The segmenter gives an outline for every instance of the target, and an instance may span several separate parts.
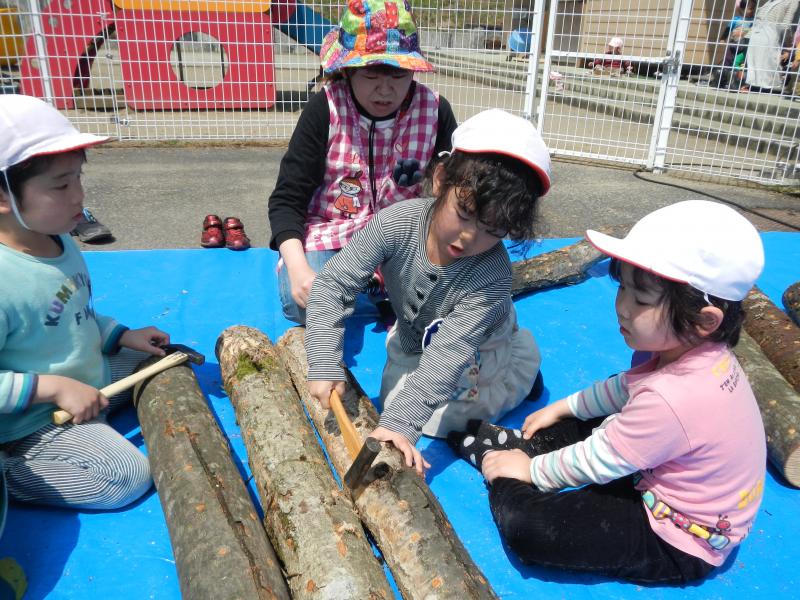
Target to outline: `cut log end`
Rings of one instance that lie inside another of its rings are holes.
[[[800,445],[795,450],[790,453],[786,461],[784,470],[784,474],[788,482],[795,487],[800,488]]]

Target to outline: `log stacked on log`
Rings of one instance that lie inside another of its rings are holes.
[[[787,313],[796,324],[800,327],[800,282],[796,282],[788,287],[785,291],[782,297],[782,301]]]
[[[585,239],[560,249],[541,254],[535,257],[512,263],[512,282],[511,293],[513,297],[523,294],[555,286],[577,284],[589,278],[588,272],[589,268],[609,257],[599,252]],[[628,227],[617,226],[613,227],[599,228],[601,232],[617,237],[623,237],[628,231]]]
[[[209,409],[191,368],[184,364],[165,371],[135,386],[134,397],[151,467],[171,539],[182,596],[199,600],[225,598],[249,600],[289,600],[289,592],[275,553],[269,542],[240,474],[232,460],[227,442]]]
[[[758,288],[754,287],[743,302],[746,317],[744,327],[748,334],[755,340],[778,371],[793,386],[796,391],[800,393],[800,330],[785,313],[772,303],[770,299]]]
[[[374,554],[348,496],[340,491],[301,405],[291,379],[268,337],[256,329],[237,326],[225,330],[218,339],[216,350],[226,390],[234,406],[264,511],[264,521],[267,532],[287,572],[287,580],[294,599],[335,600],[354,598],[369,600],[392,598],[391,588]]]
[[[406,600],[438,598],[459,600],[496,598],[494,592],[456,535],[440,504],[423,479],[412,469],[406,467],[401,453],[390,445],[384,447],[367,476],[364,488],[358,491],[354,501],[359,514],[378,545],[401,593]],[[326,447],[330,458],[339,474],[344,475],[352,461],[332,416],[308,395],[306,382],[307,366],[303,328],[294,328],[287,331],[276,344],[282,359],[286,362],[297,389]],[[378,416],[373,404],[350,375],[348,392],[341,399],[362,439],[377,426]]]
[[[759,405],[766,434],[769,459],[792,485],[800,488],[800,396],[776,369],[772,363],[765,355],[756,341],[744,331],[734,351],[750,382]]]

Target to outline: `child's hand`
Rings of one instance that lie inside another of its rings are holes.
[[[554,403],[532,413],[526,417],[522,427],[523,439],[530,439],[534,433],[541,429],[544,429],[553,425],[564,418],[572,415],[566,400],[562,399]]]
[[[522,451],[518,449],[513,450],[493,451],[488,452],[482,459],[482,472],[487,481],[491,483],[498,477],[512,478],[517,479],[526,483],[532,483],[530,473],[530,466],[531,458]]]
[[[430,468],[431,465],[425,460],[415,446],[411,444],[407,438],[401,434],[387,429],[383,427],[377,427],[369,436],[381,441],[390,442],[404,454],[406,466],[415,468],[418,474],[422,475],[425,469]]]
[[[340,397],[344,396],[346,386],[344,381],[333,381],[326,380],[322,381],[308,381],[307,385],[309,393],[312,397],[319,401],[323,408],[330,409],[330,397],[332,390],[336,390]]]
[[[143,351],[158,356],[165,356],[166,352],[158,346],[168,344],[170,340],[170,335],[152,326],[140,329],[132,329],[125,332],[120,338],[119,345],[125,347],[135,350]]]
[[[423,174],[420,168],[420,162],[415,159],[405,159],[397,161],[392,173],[394,181],[400,186],[407,187],[417,184],[422,180]]]
[[[288,269],[287,273],[289,278],[292,298],[300,308],[306,308],[311,289],[317,274],[305,261],[304,266],[298,266],[293,269]]]
[[[73,415],[73,423],[78,424],[95,418],[103,408],[109,405],[106,397],[102,395],[98,389],[71,378],[57,375],[40,375],[38,379],[37,390],[34,403],[52,402],[62,409]]]

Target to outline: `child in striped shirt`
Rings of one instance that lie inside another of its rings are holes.
[[[653,354],[649,361],[534,412],[526,418],[520,431],[472,421],[464,433],[452,433],[448,440],[455,451],[480,468],[490,485],[489,504],[502,537],[523,562],[647,582],[684,583],[706,577],[748,535],[757,514],[765,477],[766,443],[758,405],[742,370],[731,350],[738,340],[744,316],[741,303],[763,269],[763,248],[757,231],[746,219],[725,205],[704,201],[686,201],[662,208],[641,219],[623,240],[588,230],[587,239],[611,258],[610,273],[619,284],[615,307],[621,333],[630,348]]]
[[[391,442],[404,453],[407,464],[421,472],[427,464],[415,446],[421,434],[444,437],[450,430],[463,428],[470,418],[497,419],[518,405],[535,387],[541,357],[531,333],[518,327],[510,293],[512,278],[510,260],[502,241],[505,237],[522,242],[533,238],[538,200],[550,187],[550,160],[546,146],[531,122],[496,109],[479,113],[457,128],[452,137],[452,153],[436,166],[432,176],[433,198],[407,200],[383,209],[323,269],[314,282],[308,306],[306,340],[309,392],[327,408],[331,390],[344,391],[342,356],[344,320],[353,312],[354,301],[379,266],[383,274],[388,295],[398,319],[387,337],[387,358],[381,389],[382,414],[373,438]]]

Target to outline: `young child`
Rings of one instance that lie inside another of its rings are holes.
[[[420,53],[417,29],[408,4],[399,0],[350,0],[339,25],[327,35],[321,51],[322,66],[328,79],[322,91],[311,98],[301,115],[281,164],[276,186],[269,199],[270,247],[280,251],[279,288],[285,318],[304,325],[305,308],[314,278],[323,265],[361,229],[377,211],[396,202],[421,196],[420,182],[429,161],[448,148],[456,121],[448,101],[414,80],[414,73],[432,71],[434,67]]]
[[[435,167],[431,178],[434,198],[410,200],[384,209],[317,275],[309,302],[306,338],[309,392],[327,408],[332,389],[344,393],[344,374],[342,366],[343,322],[353,311],[353,301],[379,266],[385,279],[388,296],[399,319],[387,336],[387,361],[383,374],[381,396],[383,408],[379,426],[371,436],[392,443],[404,453],[407,464],[421,472],[426,465],[415,445],[421,434],[444,437],[452,429],[462,428],[470,418],[496,419],[518,405],[535,388],[540,392],[539,353],[531,332],[518,327],[510,294],[511,266],[502,238],[523,242],[533,238],[538,200],[550,188],[550,161],[548,151],[534,126],[528,121],[495,108],[476,115],[457,128],[452,137],[452,153]]]
[[[502,537],[523,562],[647,582],[683,583],[704,578],[748,535],[760,505],[765,474],[766,450],[764,431],[757,402],[731,348],[737,343],[744,316],[741,303],[763,269],[763,248],[757,231],[747,220],[725,205],[704,201],[686,201],[662,208],[641,219],[623,240],[589,230],[586,238],[611,258],[611,275],[619,284],[615,306],[621,334],[630,348],[653,353],[649,361],[534,412],[525,419],[521,432],[479,422],[470,422],[467,433],[453,434],[447,439],[456,451],[481,469],[490,485],[489,502]]]
[[[592,68],[595,74],[601,74],[606,71],[613,75],[629,75],[633,72],[631,62],[627,60],[623,61],[619,56],[623,53],[624,40],[616,36],[608,40],[604,57],[587,63],[587,68]]]
[[[121,507],[139,498],[152,485],[147,457],[105,422],[106,406],[116,407],[130,398],[130,392],[107,399],[97,389],[128,374],[146,354],[164,355],[157,345],[169,342],[169,335],[153,327],[131,331],[110,318],[95,314],[90,277],[83,259],[69,233],[82,215],[84,192],[80,181],[86,148],[104,142],[109,138],[79,133],[60,113],[39,99],[20,95],[0,95],[0,330],[0,460],[5,471],[9,496],[20,501],[77,508],[108,509]],[[57,426],[52,423],[52,414],[58,407],[74,415],[73,423]],[[120,347],[136,350],[119,352]]]

